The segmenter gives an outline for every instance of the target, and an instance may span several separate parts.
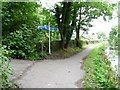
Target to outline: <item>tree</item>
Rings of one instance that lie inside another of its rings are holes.
[[[19,29],[22,25],[22,24],[26,24],[27,26],[27,28],[32,29],[38,28],[37,27],[39,24],[38,11],[38,7],[42,6],[40,5],[42,4],[38,4],[35,2],[3,2],[2,11],[2,27],[3,31],[2,33],[4,36],[10,33],[11,32],[13,32]]]
[[[113,27],[111,32],[109,34],[109,42],[112,47],[114,47],[118,46],[118,38],[119,40],[118,31],[118,27],[116,26],[114,27]]]
[[[41,7],[41,3],[35,2],[3,2],[2,13],[2,25],[3,33],[2,44],[7,46],[7,49],[10,50],[12,59],[13,58],[26,59],[39,59],[43,57],[43,56],[47,54],[48,53],[43,54],[43,52],[47,51],[48,48],[47,45],[45,45],[48,41],[48,31],[38,30],[38,26],[43,26],[48,24],[48,22],[51,22],[51,26],[54,27],[56,27],[57,26],[55,21],[55,17],[50,11],[46,9]],[[51,38],[57,38],[58,38],[55,32],[54,33],[54,37]],[[57,39],[53,39],[55,40]]]
[[[41,3],[33,2],[3,2],[2,14],[2,18],[3,34],[2,44],[7,46],[7,49],[10,50],[11,54],[10,52],[12,58],[27,59],[39,59],[41,58],[43,54],[41,56],[41,50],[42,52],[40,45],[41,47],[42,42],[48,40],[47,32],[38,30],[38,26],[43,24],[44,19],[44,17],[46,21],[49,21],[45,18],[48,18],[50,15],[50,13],[46,10],[41,7]],[[47,12],[44,12],[45,11]]]
[[[111,17],[112,15],[113,6],[109,6],[111,5],[109,3],[101,2],[63,2],[59,4],[56,4],[55,8],[54,8],[55,10],[54,11],[55,15],[59,30],[61,36],[62,48],[67,48],[69,45],[70,40],[73,33],[73,30],[76,30],[76,46],[79,47],[79,41],[80,37],[79,36],[80,30],[87,31],[89,27],[93,27],[92,26],[90,23],[93,19],[97,19],[98,17],[103,16],[103,17],[106,21],[106,17],[104,16],[108,16]]]
[[[71,12],[72,8],[71,9],[72,3],[73,2],[64,2],[60,3],[60,6],[58,5],[55,6],[55,15],[56,19],[60,34],[61,38],[61,44],[62,42],[61,46],[62,44],[62,49],[67,48],[69,44],[68,44],[70,40],[69,36],[70,37],[71,36],[71,32],[72,32],[70,29],[71,16]]]
[[[79,47],[79,38],[80,40],[79,34],[80,30],[83,30],[85,32],[89,30],[90,29],[88,28],[93,26],[89,23],[94,19],[97,19],[98,17],[103,16],[103,17],[106,21],[106,16],[111,17],[112,16],[112,12],[113,8],[114,5],[109,5],[109,3],[101,2],[80,2],[78,6],[79,6],[78,12],[79,16],[77,23],[78,23],[76,27],[76,46]]]
[[[98,38],[99,39],[103,39],[101,40],[106,39],[106,34],[103,32],[98,32],[96,33]]]

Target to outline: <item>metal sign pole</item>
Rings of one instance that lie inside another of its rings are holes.
[[[51,54],[51,50],[50,39],[50,22],[48,23],[49,29],[49,54]]]
[[[50,30],[57,30],[57,28],[53,28],[51,27],[50,29],[50,23],[49,21],[48,26],[38,26],[38,29],[44,30],[48,30],[49,32],[49,54],[51,54],[51,47],[50,36],[51,38],[50,34]]]

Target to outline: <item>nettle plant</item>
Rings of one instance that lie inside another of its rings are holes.
[[[5,48],[5,46],[1,46],[0,51],[0,88],[10,88],[14,87],[14,84],[8,79],[11,74],[12,76],[12,71],[10,70],[12,70],[9,64],[9,60],[8,56],[9,58],[9,53]]]

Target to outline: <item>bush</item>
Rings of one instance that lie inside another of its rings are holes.
[[[107,88],[105,89],[110,88],[118,88],[118,84],[117,77],[115,71],[112,70],[110,60],[109,62],[104,54],[105,47],[104,47],[105,45],[100,46],[102,47],[98,47],[93,50],[88,57],[84,63],[84,68],[87,73],[87,74],[83,82],[83,84],[85,88]]]
[[[10,51],[11,55],[9,55],[13,58],[24,59],[32,59],[30,60],[34,59],[38,59],[42,57],[40,57],[41,51],[37,49],[36,44],[37,43],[40,41],[37,39],[41,37],[39,36],[38,38],[38,32],[34,30],[34,31],[28,29],[26,25],[23,25],[23,27],[16,31],[9,34],[11,35],[4,37],[3,42],[4,45],[7,45],[7,49]]]
[[[31,41],[32,37],[31,38],[32,31],[27,29],[28,28],[24,27],[22,28],[20,29],[22,30],[18,30],[14,32],[10,33],[10,35],[4,38],[3,43],[3,44],[8,46],[7,49],[10,50],[11,54],[11,57],[14,58],[21,58],[19,59],[24,58],[24,60],[27,56],[28,55],[34,51],[34,50],[31,45]]]
[[[79,47],[82,48],[83,44],[83,40],[79,40]]]
[[[33,54],[29,56],[28,59],[33,60],[39,60],[46,59],[46,58],[48,54],[47,52],[43,52],[37,53],[39,52],[33,52],[35,53],[31,53]]]
[[[78,44],[79,48],[82,48],[83,44],[83,40],[80,40],[76,39],[77,42],[78,40]]]
[[[15,86],[8,78],[11,74],[12,76],[11,68],[9,64],[9,57],[8,59],[9,54],[7,50],[6,51],[5,47],[6,46],[0,48],[1,53],[0,51],[0,88],[14,88]]]
[[[48,43],[48,38],[45,31],[32,30],[28,29],[27,25],[22,24],[24,25],[19,29],[13,32],[12,32],[8,35],[3,37],[3,45],[6,45],[7,46],[7,50],[11,51],[10,52],[10,56],[11,58],[24,59],[36,60],[45,59],[48,53],[47,53],[49,49],[48,46],[49,48]],[[59,41],[51,41],[51,50],[52,52],[60,50],[61,44],[61,42]],[[75,42],[76,41],[72,40],[70,42],[70,47],[75,47]],[[79,40],[79,47],[82,47],[83,41],[81,40]]]

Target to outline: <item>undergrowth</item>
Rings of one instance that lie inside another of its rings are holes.
[[[106,90],[111,89],[113,90],[114,88],[114,90],[118,88],[118,82],[117,77],[115,73],[116,72],[112,70],[110,60],[109,62],[104,54],[105,48],[106,50],[106,46],[107,45],[103,44],[97,47],[91,52],[87,58],[84,63],[84,66],[83,67],[86,72],[86,76],[83,81],[83,85],[86,89],[90,90],[97,89],[95,90],[100,90],[104,88]]]
[[[3,90],[5,90],[9,88],[16,88],[16,85],[12,83],[9,79],[9,76],[13,75],[12,74],[12,69],[9,63],[9,53],[5,48],[5,46],[1,47],[1,46],[0,44],[1,49],[0,47],[0,88]]]
[[[58,51],[54,52],[49,56],[46,58],[55,59],[61,59],[68,58],[73,55],[83,50],[84,49],[82,49],[78,47],[79,48],[75,47],[73,48],[69,47],[69,48],[62,50],[62,49]]]

